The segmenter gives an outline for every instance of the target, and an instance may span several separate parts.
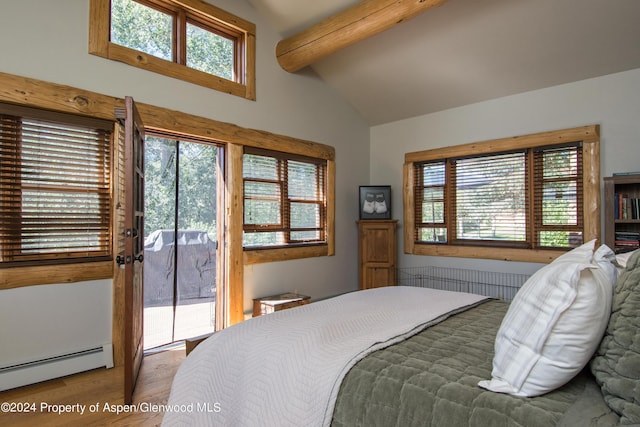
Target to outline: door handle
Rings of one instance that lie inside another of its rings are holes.
[[[126,237],[137,238],[139,233],[138,234],[138,229],[132,228],[134,229],[126,229],[124,233]]]
[[[123,266],[132,262],[132,258],[129,256],[124,256],[118,255],[115,260],[118,265]],[[143,262],[144,258],[143,254],[141,254],[136,257],[133,257],[133,261]]]

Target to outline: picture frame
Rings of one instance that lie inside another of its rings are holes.
[[[372,219],[385,220],[391,219],[391,186],[387,185],[381,186],[359,186],[359,218],[362,220]]]

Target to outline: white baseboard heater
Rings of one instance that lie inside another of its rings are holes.
[[[4,367],[0,367],[0,391],[11,389],[69,375],[102,367],[113,368],[113,348],[112,344],[106,344],[100,347],[91,348],[70,353]]]

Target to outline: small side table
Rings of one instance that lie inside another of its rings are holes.
[[[199,336],[185,339],[185,350],[187,357],[191,352],[194,348],[206,339],[210,337],[214,333],[210,333]]]
[[[253,299],[253,317],[271,313],[282,310],[310,303],[310,297],[294,293],[285,293],[266,297]]]

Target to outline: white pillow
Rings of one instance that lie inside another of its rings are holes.
[[[628,259],[633,255],[635,251],[631,251],[627,252],[615,255],[616,261],[616,262],[620,268],[624,269],[626,267]]]
[[[559,257],[555,261],[539,270],[523,285],[512,302],[496,336],[492,379],[479,382],[480,386],[489,390],[520,396],[535,396],[543,394],[563,385],[576,375],[586,365],[599,344],[609,319],[613,284],[610,278],[593,260],[594,240]],[[598,261],[603,262],[610,255],[604,248],[598,255]]]
[[[617,281],[620,271],[618,266],[617,257],[615,253],[606,245],[602,245],[594,252],[593,257],[593,262],[601,268],[603,272],[607,275],[611,282],[614,286]]]

